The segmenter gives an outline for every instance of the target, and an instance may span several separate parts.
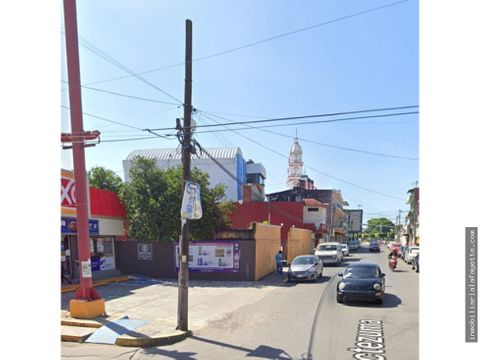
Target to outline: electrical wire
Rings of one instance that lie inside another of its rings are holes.
[[[380,112],[418,108],[418,105],[409,105],[406,106],[367,109],[339,112],[333,113],[313,114],[296,116],[264,119],[259,120],[231,122],[227,123],[219,123],[201,126],[197,126],[197,128],[210,127],[216,127],[228,125],[240,125],[264,123],[312,118],[320,118],[363,113]],[[289,126],[298,124],[323,123],[346,121],[369,118],[385,117],[399,115],[418,114],[418,110],[413,112],[407,112],[388,114],[372,115],[361,117],[353,117],[323,120],[318,122],[313,122],[286,124]],[[158,131],[165,130],[172,130],[172,128],[157,128],[152,130]],[[196,110],[202,112],[205,114],[206,112],[199,109]]]
[[[420,160],[417,158],[409,157],[389,154],[374,152],[364,150],[345,147],[336,145],[328,144],[320,142],[297,137],[300,140],[304,142],[311,143],[323,146],[342,150],[355,152],[373,155],[386,157],[403,159],[410,160]],[[288,138],[292,140],[292,136],[285,134],[273,131],[260,128],[261,131]],[[225,120],[230,121],[234,121],[227,118],[221,116],[210,114],[213,116]]]
[[[355,17],[381,10],[390,7],[392,7],[412,0],[403,0],[396,2],[387,4],[361,11],[316,24],[270,37],[260,40],[236,47],[201,57],[193,59],[192,62],[196,62],[232,53],[238,51],[256,46],[295,34],[307,31]],[[98,81],[90,84],[96,84],[119,80],[138,75],[143,75],[180,66],[185,65],[185,62],[180,62],[169,65],[158,68],[145,71],[135,74]]]
[[[103,89],[88,86],[84,85],[81,85],[82,88],[104,93],[132,99],[144,101],[170,105],[174,105],[178,106],[178,103],[169,102],[153,99],[127,94],[115,92]]]
[[[78,36],[80,45],[81,45],[91,52],[98,56],[134,77],[141,81],[174,100],[179,104],[183,105],[183,102],[174,96],[165,91],[152,83],[148,81],[136,73],[126,66],[122,64],[112,57],[103,51],[81,36]],[[64,29],[61,30],[64,32]]]
[[[122,126],[134,129],[141,131],[144,131],[144,129],[136,128],[138,127],[132,126],[127,124],[112,120],[102,117],[92,114],[86,112],[82,112],[82,114],[99,119],[107,122]],[[65,109],[70,110],[70,107],[68,107],[64,105],[60,106]]]
[[[344,183],[361,189],[366,191],[394,199],[403,200],[403,199],[368,188],[348,181],[326,173],[316,169],[309,166],[308,168],[319,173],[323,175]],[[284,158],[288,158],[288,156],[268,147],[263,144],[256,141],[248,137],[238,133],[234,130],[231,130],[234,132],[248,140],[274,153]],[[205,116],[213,121],[215,121],[207,116]]]

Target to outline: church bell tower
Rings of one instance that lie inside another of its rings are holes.
[[[298,140],[297,133],[294,139],[294,143],[291,148],[289,156],[288,165],[288,176],[287,185],[289,189],[291,189],[297,186],[300,186],[300,179],[302,175],[303,171],[303,165],[302,156],[303,152]]]

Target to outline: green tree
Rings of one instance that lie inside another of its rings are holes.
[[[371,237],[378,238],[382,238],[393,239],[395,226],[393,222],[386,218],[382,217],[383,218],[373,218],[367,221],[367,225],[368,224],[366,232]]]
[[[183,194],[182,167],[170,168],[164,170],[156,168],[154,160],[139,157],[134,160],[130,173],[131,181],[124,186],[121,196],[126,208],[129,225],[129,237],[145,241],[179,241],[181,223],[180,218],[180,211]],[[202,219],[190,222],[190,229],[191,239],[212,239],[215,229],[229,227],[229,217],[233,207],[232,202],[220,202],[225,196],[225,189],[223,185],[218,185],[211,189],[209,187],[208,175],[197,169],[193,169],[190,180],[200,185],[201,193],[201,199],[203,214]]]
[[[123,185],[122,179],[113,171],[107,169],[103,167],[95,166],[97,167],[92,167],[88,173],[89,185],[96,188],[108,190],[116,192],[117,194],[120,193],[121,189]]]

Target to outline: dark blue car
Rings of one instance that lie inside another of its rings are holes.
[[[354,301],[373,301],[382,305],[383,301],[385,288],[385,275],[381,270],[377,264],[362,262],[356,262],[358,263],[353,263],[346,267],[343,273],[339,273],[339,275],[342,279],[337,283],[337,293],[336,297],[338,303]]]

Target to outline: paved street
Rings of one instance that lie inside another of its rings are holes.
[[[352,253],[340,267],[325,267],[323,278],[316,283],[292,283],[281,282],[276,286],[267,286],[261,295],[250,299],[247,304],[230,313],[225,312],[225,316],[203,323],[194,330],[194,336],[174,345],[144,349],[126,348],[105,345],[62,343],[62,358],[104,359],[305,359],[326,360],[354,358],[355,343],[369,341],[364,339],[356,339],[361,320],[370,320],[372,324],[380,324],[379,330],[385,351],[382,355],[389,360],[411,360],[418,359],[418,284],[419,274],[414,272],[401,259],[396,271],[392,273],[388,268],[385,249],[380,253],[368,253],[366,249],[362,249],[357,253]],[[354,261],[367,261],[377,263],[386,274],[386,292],[383,305],[363,303],[359,304],[337,304],[335,298],[335,287],[339,278],[337,275],[347,263]],[[247,291],[249,289],[240,287],[234,291]],[[223,300],[219,297],[218,302],[233,300],[227,298]],[[191,309],[190,316],[194,319],[195,315]],[[235,294],[226,291],[225,296]]]

